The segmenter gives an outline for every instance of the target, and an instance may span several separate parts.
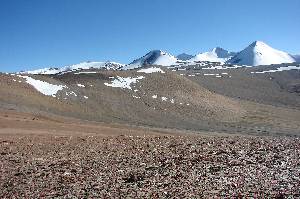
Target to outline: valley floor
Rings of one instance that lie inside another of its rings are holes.
[[[0,115],[0,198],[51,198],[55,197],[80,198],[171,198],[175,197],[180,198],[243,197],[254,197],[258,198],[290,196],[300,197],[300,140],[296,137],[260,137],[211,133],[189,133],[172,130],[154,129],[113,124],[105,124],[89,122],[65,118],[39,116],[11,111],[2,111]]]

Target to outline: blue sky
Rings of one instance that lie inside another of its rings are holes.
[[[0,0],[0,71],[17,71],[25,69],[31,69],[48,66],[60,66],[77,63],[84,61],[103,61],[110,60],[123,63],[127,63],[153,49],[161,49],[176,55],[183,52],[194,54],[205,51],[218,46],[234,51],[240,50],[255,40],[261,40],[276,48],[292,53],[300,53],[300,0],[181,0],[63,0]]]

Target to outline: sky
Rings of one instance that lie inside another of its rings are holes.
[[[300,0],[181,0],[64,0],[0,0],[0,71],[9,72],[55,66],[61,66],[79,63],[85,61],[114,61],[126,64],[154,49],[160,49],[175,55],[183,53],[195,54],[209,50],[217,46],[233,51],[241,50],[256,40],[261,40],[273,47],[294,54],[300,54]]]

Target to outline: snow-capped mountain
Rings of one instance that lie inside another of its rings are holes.
[[[219,62],[223,63],[230,59],[230,58],[236,54],[237,53],[231,52],[230,52],[219,47],[217,47],[211,50],[211,51],[198,54],[190,59],[188,60],[192,62],[199,61],[204,61],[215,62]]]
[[[292,63],[296,61],[291,55],[287,53],[273,48],[261,41],[255,41],[243,50],[226,62],[232,64],[247,65],[251,66],[266,65],[275,64],[288,63]]]
[[[126,65],[114,62],[83,62],[78,64],[61,67],[51,67],[34,70],[30,71],[20,72],[20,74],[55,74],[62,73],[84,69],[99,69],[116,70],[118,69],[125,70],[137,68],[148,65],[156,65],[165,66],[191,64],[197,64],[194,62],[200,62],[204,61],[213,62],[217,62],[229,64],[244,65],[252,66],[263,65],[286,63],[300,62],[300,55],[291,55],[285,52],[275,49],[260,41],[255,41],[243,50],[238,53],[230,52],[219,47],[217,47],[208,52],[201,53],[194,56],[184,53],[181,54],[176,57],[170,54],[160,50],[155,50],[151,51],[142,57]]]
[[[185,61],[190,59],[195,56],[187,54],[185,53],[183,53],[176,56],[176,58],[180,60]]]
[[[152,51],[151,51],[144,56],[140,58],[135,60],[131,63],[123,67],[125,70],[137,68],[147,65],[155,65],[168,66],[175,65],[179,60],[175,57],[172,55],[160,50],[154,50]]]
[[[22,74],[56,74],[69,71],[74,71],[84,69],[102,69],[102,68],[110,70],[115,70],[123,66],[124,65],[119,63],[113,62],[82,62],[82,63],[66,66],[59,68],[54,67],[48,68],[39,69],[30,71],[20,72]]]

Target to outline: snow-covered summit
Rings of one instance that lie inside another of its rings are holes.
[[[219,62],[223,63],[225,62],[233,56],[235,55],[235,53],[227,51],[222,48],[218,47],[214,48],[211,51],[198,54],[190,59],[189,61],[193,62],[198,61],[204,61],[215,62]]]
[[[73,71],[84,69],[100,69],[104,68],[105,69],[109,69],[114,70],[119,68],[123,66],[124,65],[119,63],[113,62],[82,62],[82,63],[66,66],[59,68],[54,67],[48,68],[44,68],[30,71],[20,72],[22,74],[56,74],[64,72]]]
[[[266,65],[275,64],[288,63],[292,63],[296,61],[292,56],[287,53],[273,48],[261,41],[255,41],[243,50],[241,51],[235,56],[228,60],[228,63],[232,64],[247,65],[251,66]]]
[[[152,65],[169,66],[174,65],[179,61],[177,58],[170,54],[160,50],[154,50],[152,51],[151,51],[144,56],[140,58],[135,60],[131,63],[123,67],[125,70],[137,68],[147,65]]]

